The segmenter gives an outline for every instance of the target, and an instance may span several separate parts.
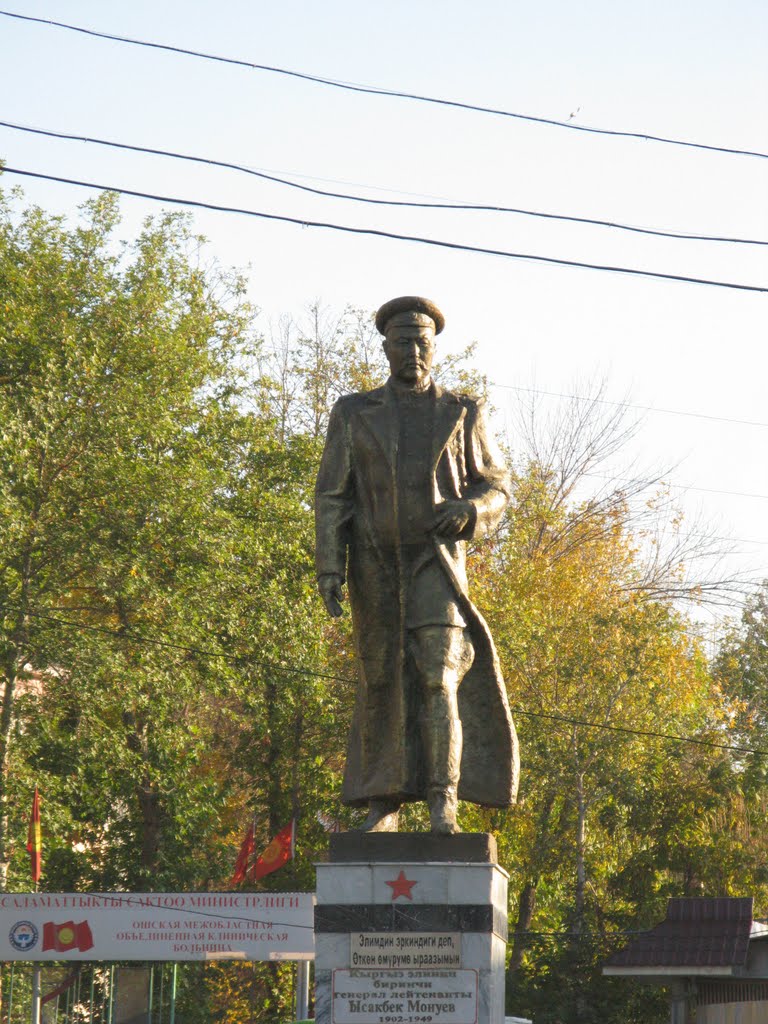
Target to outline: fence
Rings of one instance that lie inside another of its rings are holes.
[[[41,1017],[42,1024],[176,1024],[176,999],[179,965],[175,963],[132,964],[128,967],[98,963],[62,964],[46,964],[42,966]],[[2,966],[2,1002],[0,1006],[0,1021],[4,1024],[29,1024],[32,1001],[34,964],[27,962],[12,962]]]

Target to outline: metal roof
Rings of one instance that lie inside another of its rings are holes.
[[[660,968],[660,973],[670,969],[677,973],[682,973],[681,969],[691,969],[691,974],[701,970],[706,973],[731,973],[733,968],[743,968],[746,963],[748,946],[753,927],[753,898],[722,898],[675,898],[668,900],[666,919],[650,930],[639,935],[624,949],[612,955],[606,963],[609,973],[618,973],[615,968],[642,969]]]

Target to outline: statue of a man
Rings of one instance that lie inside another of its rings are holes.
[[[431,377],[436,335],[444,328],[444,316],[430,300],[409,295],[389,301],[378,310],[376,320],[392,375],[384,387],[339,398],[332,411],[316,489],[316,553],[319,590],[330,615],[341,616],[344,584],[348,584],[359,667],[359,680],[341,798],[349,805],[369,805],[363,830],[397,831],[399,808],[404,801],[428,800],[432,832],[449,834],[459,831],[456,821],[457,799],[503,808],[515,801],[518,775],[517,741],[496,652],[487,625],[468,597],[465,563],[465,543],[494,529],[509,499],[509,476],[486,424],[482,401],[442,389]]]

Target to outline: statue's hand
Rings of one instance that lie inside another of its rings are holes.
[[[433,531],[437,536],[448,537],[458,537],[476,517],[476,511],[474,505],[469,500],[463,499],[461,500],[451,500],[443,502],[437,506],[433,526]]]
[[[329,615],[335,618],[342,616],[343,612],[341,604],[344,600],[343,591],[342,593],[343,580],[342,576],[332,573],[321,575],[318,579],[318,588]]]

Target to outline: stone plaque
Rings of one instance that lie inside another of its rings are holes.
[[[474,970],[355,970],[338,969],[333,971],[332,1010],[332,1024],[476,1024],[478,1004],[478,972]]]
[[[357,969],[409,968],[413,969],[456,968],[461,967],[461,933],[413,932],[359,932],[351,934],[350,967]]]

